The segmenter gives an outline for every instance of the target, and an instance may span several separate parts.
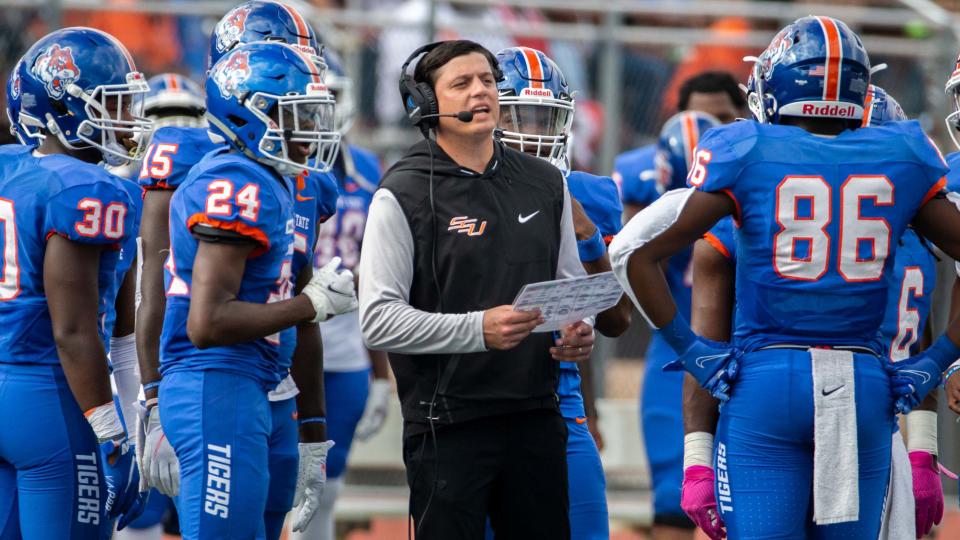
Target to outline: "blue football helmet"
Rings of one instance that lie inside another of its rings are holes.
[[[892,121],[903,121],[908,119],[908,118],[897,101],[881,87],[874,85],[870,85],[866,101],[864,105],[865,109],[864,116],[861,126],[879,126]]]
[[[782,116],[847,119],[857,121],[861,119],[871,73],[871,64],[867,53],[858,35],[839,20],[824,16],[807,16],[797,20],[780,31],[759,58],[747,57],[755,63],[747,85],[748,105],[755,118],[762,123],[779,123]]]
[[[574,101],[563,75],[557,64],[541,51],[526,47],[511,47],[499,51],[496,56],[503,77],[498,83],[500,114],[498,126],[493,135],[496,139],[522,152],[546,159],[559,168],[569,170],[568,148],[574,113]]]
[[[31,132],[25,129],[18,120],[20,116],[22,90],[20,72],[20,62],[18,61],[9,75],[7,83],[7,103],[6,112],[10,126],[10,133],[16,137],[21,144],[31,146],[38,146],[43,140],[44,136],[37,131]]]
[[[156,128],[168,126],[193,127],[204,127],[206,123],[203,116],[206,108],[204,92],[200,86],[190,79],[179,74],[173,73],[164,73],[151,77],[148,81],[150,88],[149,92],[143,97],[143,114],[154,121]]]
[[[274,41],[288,44],[299,50],[315,61],[320,67],[322,63],[322,46],[318,43],[315,32],[307,20],[294,8],[279,2],[267,0],[251,0],[236,6],[220,19],[212,32],[207,66],[209,71],[224,55],[240,45],[263,41]]]
[[[294,175],[306,170],[321,172],[328,170],[336,158],[341,137],[334,128],[335,100],[323,82],[322,75],[312,58],[287,44],[272,42],[258,42],[236,48],[217,62],[208,73],[205,86],[208,119],[212,133],[225,139],[229,144],[249,157],[277,170],[281,175]],[[305,162],[294,161],[290,156],[290,144],[306,145],[310,148]]]
[[[704,133],[711,128],[722,124],[714,116],[698,111],[683,111],[669,118],[662,128],[658,140],[655,161],[658,173],[658,191],[663,192],[685,186],[689,168],[694,156],[695,149]]]
[[[109,165],[122,165],[140,158],[144,141],[153,128],[152,121],[142,117],[139,98],[149,90],[146,79],[136,68],[132,57],[123,45],[113,37],[99,30],[82,27],[73,27],[55,31],[42,38],[27,51],[18,63],[14,82],[19,85],[19,112],[12,119],[29,139],[38,139],[45,135],[54,135],[67,149],[97,148]]]
[[[957,131],[960,130],[960,56],[958,58],[952,73],[946,84],[945,91],[951,98],[953,102],[953,112],[948,115],[945,119],[950,136],[956,147],[960,150],[960,141],[957,137]]]
[[[355,109],[352,80],[346,73],[340,58],[333,50],[325,47],[322,57],[326,67],[325,81],[329,89],[333,93],[336,100],[335,124],[337,131],[344,136],[351,128],[355,118]]]

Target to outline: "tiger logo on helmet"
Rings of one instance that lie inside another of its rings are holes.
[[[216,46],[218,51],[222,52],[228,50],[234,46],[240,39],[245,30],[245,26],[246,20],[251,10],[250,6],[243,5],[235,9],[222,19],[217,25],[214,32],[216,36]]]
[[[220,63],[216,66],[212,77],[213,81],[219,89],[222,96],[227,98],[235,94],[240,86],[249,79],[251,72],[249,65],[249,52],[238,50],[231,55],[226,62]]]
[[[42,81],[49,96],[55,99],[62,97],[66,91],[66,86],[79,79],[81,73],[79,68],[76,64],[70,47],[61,47],[57,44],[53,44],[49,50],[39,56],[33,66],[32,73]]]

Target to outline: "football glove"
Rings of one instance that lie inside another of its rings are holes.
[[[152,408],[147,415],[145,431],[145,447],[142,454],[142,473],[146,479],[146,484],[157,489],[161,493],[170,497],[175,497],[179,495],[180,472],[178,458],[163,431],[161,424],[159,406]]]
[[[901,361],[895,362],[886,361],[885,365],[890,375],[891,381],[891,391],[895,400],[895,413],[908,413],[919,404],[930,391],[940,384],[942,372],[960,356],[960,349],[944,334],[929,348],[918,354]]]
[[[316,312],[312,322],[322,322],[335,315],[346,313],[358,309],[358,301],[355,290],[354,277],[352,271],[345,269],[339,269],[341,262],[340,257],[335,257],[322,267],[314,270],[314,274],[302,291],[310,300]]]
[[[357,440],[364,441],[375,435],[383,426],[388,413],[390,393],[390,382],[385,379],[373,379],[370,386],[370,391],[366,403],[364,412],[355,430],[355,437]]]
[[[908,456],[911,464],[915,502],[916,532],[917,538],[922,538],[930,532],[934,524],[939,524],[942,519],[944,510],[944,498],[939,475],[939,469],[933,455],[925,451],[911,451]]]
[[[681,496],[681,507],[690,519],[713,540],[720,540],[726,537],[725,525],[718,511],[714,488],[715,475],[712,468],[701,465],[693,465],[684,469]]]
[[[320,500],[326,480],[326,462],[329,449],[335,444],[332,440],[318,443],[302,443],[298,444],[299,454],[299,468],[294,503],[294,513],[293,532],[303,532],[314,516],[320,504]]]

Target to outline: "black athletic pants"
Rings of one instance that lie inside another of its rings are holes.
[[[566,448],[567,426],[557,410],[536,410],[484,418],[436,428],[436,446],[429,432],[404,438],[403,453],[411,495],[410,505],[418,540],[482,540],[488,515],[497,540],[564,540],[570,538]]]

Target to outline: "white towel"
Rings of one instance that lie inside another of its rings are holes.
[[[854,521],[859,519],[858,453],[853,352],[828,349],[809,349],[812,360],[814,415],[814,459],[813,478],[814,520],[819,526]]]
[[[884,506],[884,512],[879,540],[915,540],[915,506],[912,488],[912,470],[908,455],[901,432],[893,433],[890,478]]]

